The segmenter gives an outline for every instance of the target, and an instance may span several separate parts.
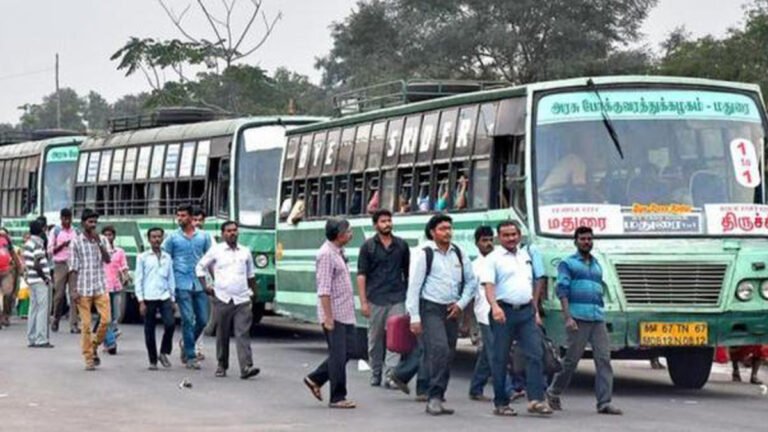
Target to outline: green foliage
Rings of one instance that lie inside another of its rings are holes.
[[[26,130],[45,129],[57,128],[57,98],[55,92],[44,97],[42,103],[38,104],[28,104],[23,107],[25,111],[20,120],[22,128]],[[86,101],[80,98],[74,90],[70,88],[61,88],[60,93],[61,106],[60,104],[61,120],[60,127],[64,129],[79,130],[85,130],[85,125],[83,119],[83,114],[86,107]]]
[[[768,37],[768,0],[757,0],[746,10],[744,28],[730,28],[725,37],[719,39],[709,36],[693,39],[681,28],[673,31],[662,45],[664,53],[657,70],[660,74],[698,77],[760,84],[764,95],[768,89],[768,52],[765,48]]]
[[[638,40],[640,27],[656,0],[501,0],[376,0],[369,2],[359,2],[355,11],[343,21],[332,26],[333,47],[327,55],[317,60],[316,66],[324,71],[323,84],[333,87],[347,86],[356,87],[393,79],[427,77],[478,79],[502,79],[515,83],[520,83],[618,71],[625,72],[645,72],[649,67],[650,56],[645,50],[623,51],[619,48]]]

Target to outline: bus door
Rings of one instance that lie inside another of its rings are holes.
[[[207,215],[221,217],[225,219],[228,217],[229,209],[229,194],[230,168],[230,159],[226,157],[210,159],[208,178],[209,178],[209,187],[206,194],[205,206]]]

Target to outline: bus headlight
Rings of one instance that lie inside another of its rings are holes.
[[[751,299],[754,293],[755,289],[755,285],[750,281],[743,281],[738,284],[736,292],[736,298],[742,301],[747,301]]]
[[[256,267],[261,268],[266,268],[269,262],[268,256],[264,254],[257,254],[255,257],[255,263]]]
[[[766,300],[768,300],[768,280],[763,280],[762,284],[761,282],[760,292],[761,296]]]

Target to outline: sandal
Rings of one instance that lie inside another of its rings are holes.
[[[531,401],[528,406],[527,411],[532,414],[545,415],[549,415],[553,414],[553,410],[547,403],[539,401]]]
[[[493,414],[499,416],[505,416],[510,417],[517,416],[517,413],[514,409],[509,406],[502,406],[498,407],[494,407]]]
[[[333,402],[329,404],[330,409],[331,408],[344,409],[351,409],[356,408],[356,404],[352,401],[348,400],[345,399],[337,402]]]
[[[322,395],[321,388],[309,378],[305,377],[303,380],[304,383],[309,389],[312,394],[317,400],[322,402]]]

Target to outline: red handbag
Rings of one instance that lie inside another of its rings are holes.
[[[721,364],[725,364],[729,362],[729,358],[728,347],[718,346],[715,351],[715,356],[714,361],[717,363]]]
[[[389,317],[386,322],[386,344],[389,351],[401,354],[409,354],[416,346],[417,342],[416,337],[410,330],[410,317],[405,314],[403,315],[397,315]]]

